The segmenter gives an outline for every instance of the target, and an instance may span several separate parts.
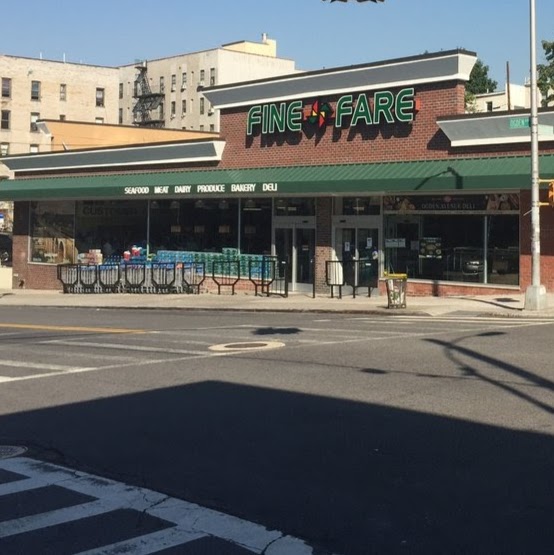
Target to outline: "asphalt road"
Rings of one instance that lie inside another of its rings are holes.
[[[554,320],[497,318],[365,317],[344,315],[19,308],[4,308],[0,316],[0,444],[26,444],[34,457],[151,489],[280,530],[327,550],[346,555],[394,553],[554,553],[554,379],[552,375]]]

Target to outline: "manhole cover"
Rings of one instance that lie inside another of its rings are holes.
[[[24,454],[27,450],[27,448],[19,446],[0,446],[0,459],[5,459],[18,456]]]
[[[210,350],[217,351],[224,351],[257,350],[271,349],[278,348],[284,346],[284,343],[280,342],[242,342],[240,343],[232,343],[216,345],[209,347]]]

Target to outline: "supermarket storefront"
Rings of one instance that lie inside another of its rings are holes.
[[[331,260],[374,259],[379,277],[392,272],[407,272],[412,294],[486,293],[525,288],[529,280],[528,224],[530,169],[526,129],[510,130],[509,115],[464,116],[463,87],[475,60],[474,53],[454,51],[206,89],[205,95],[221,113],[221,136],[216,139],[12,157],[3,160],[15,174],[14,179],[0,182],[0,197],[15,202],[14,241],[14,287],[23,280],[26,287],[58,287],[55,270],[57,263],[84,262],[90,250],[121,258],[135,246],[151,257],[162,251],[216,253],[231,249],[242,255],[273,255],[288,262],[288,278],[294,290],[314,285],[319,294],[327,294],[326,263]],[[554,248],[552,213],[543,211],[543,276],[548,289],[554,289]],[[547,137],[541,140],[541,172],[544,177],[554,176],[554,142]],[[554,115],[544,112],[547,124]]]

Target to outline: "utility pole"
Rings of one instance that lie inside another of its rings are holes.
[[[532,311],[539,311],[546,308],[547,304],[546,289],[541,283],[540,274],[540,257],[541,253],[540,242],[540,210],[539,187],[540,182],[539,167],[538,113],[537,84],[536,35],[536,0],[530,0],[530,56],[531,86],[530,90],[531,100],[530,130],[531,136],[531,283],[526,290],[524,309]]]

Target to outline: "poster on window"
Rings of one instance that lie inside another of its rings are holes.
[[[419,258],[432,259],[442,259],[442,242],[441,238],[435,237],[427,237],[419,239]]]

